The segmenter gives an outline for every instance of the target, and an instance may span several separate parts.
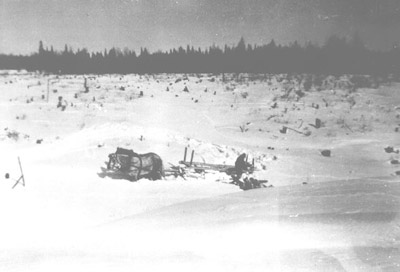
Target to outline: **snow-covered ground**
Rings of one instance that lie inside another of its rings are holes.
[[[400,271],[400,154],[400,83],[386,84],[374,89],[351,89],[350,77],[327,77],[322,90],[303,91],[301,80],[282,75],[273,76],[265,75],[218,75],[86,75],[89,92],[85,93],[83,76],[44,75],[24,72],[2,71],[0,78],[0,175],[0,271],[183,271],[302,271]],[[162,156],[166,169],[182,160],[185,147],[195,151],[194,161],[233,165],[238,155],[244,152],[255,161],[257,178],[267,180],[273,187],[242,192],[225,174],[209,173],[199,178],[190,177],[186,179],[170,177],[159,181],[140,180],[136,182],[99,177],[100,168],[117,147],[129,148],[139,153],[154,152]],[[11,189],[19,177],[18,156],[21,160],[26,182],[25,187],[20,184]],[[331,150],[331,157],[321,156],[321,150]],[[60,96],[66,109],[56,108]],[[321,119],[322,127],[315,128],[316,118]],[[284,126],[294,129],[281,133]]]

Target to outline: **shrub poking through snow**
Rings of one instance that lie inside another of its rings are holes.
[[[21,116],[16,116],[16,119],[19,120],[25,120],[27,118],[26,114],[22,114]]]
[[[247,128],[248,123],[247,123],[245,124],[244,124],[240,126],[239,127],[242,133],[245,132],[249,131],[248,130],[248,126]]]
[[[305,96],[305,93],[300,90],[296,90],[295,92],[299,99],[300,98],[301,98]]]
[[[14,130],[12,131],[8,131],[7,133],[7,137],[16,141],[20,140],[19,139],[20,133]]]
[[[308,92],[309,90],[310,92],[313,83],[312,81],[312,77],[310,76],[306,76],[306,78],[304,80],[303,87],[304,91]]]
[[[388,153],[397,153],[398,155],[399,151],[400,150],[396,150],[396,152],[392,146],[387,146],[389,147],[384,148],[385,152]]]
[[[331,151],[326,149],[327,150],[322,150],[321,153],[322,156],[327,157],[331,157]]]
[[[68,104],[66,100],[65,99],[64,101],[62,96],[59,96],[58,99],[57,108],[61,108],[62,111],[66,111],[65,110]]]

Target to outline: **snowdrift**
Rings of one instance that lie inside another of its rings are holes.
[[[4,72],[0,78],[0,167],[3,178],[0,183],[0,271],[11,271],[206,271],[399,271],[400,241],[399,203],[400,95],[398,83],[389,83],[371,88],[353,85],[352,76],[260,75],[214,75],[210,74],[174,75],[44,75],[36,73]],[[195,161],[231,165],[241,153],[249,154],[258,169],[256,179],[267,179],[271,188],[243,191],[230,183],[229,176],[209,173],[200,178],[175,178],[153,181],[142,179],[136,182],[101,177],[97,175],[107,158],[119,146],[141,153],[154,152],[160,155],[167,167],[182,159],[185,147],[195,151]],[[12,187],[19,175],[18,156],[22,163],[27,185]],[[312,79],[312,85],[305,88],[306,78]],[[59,101],[63,102],[63,107],[56,107]]]

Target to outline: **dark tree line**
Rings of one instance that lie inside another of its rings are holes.
[[[52,73],[75,74],[92,73],[96,74],[113,73],[123,74],[130,73],[241,73],[245,72],[254,73],[309,73],[332,74],[398,74],[400,70],[400,49],[396,48],[383,52],[370,50],[365,47],[357,34],[350,40],[336,36],[331,36],[323,46],[317,46],[311,43],[302,46],[295,42],[287,46],[277,45],[273,40],[265,45],[254,45],[246,44],[243,37],[236,46],[225,45],[223,49],[215,45],[206,49],[196,48],[189,46],[185,48],[181,47],[164,52],[158,51],[150,54],[146,48],[141,48],[139,55],[130,49],[121,50],[117,48],[91,53],[86,49],[79,49],[75,51],[66,45],[63,51],[55,51],[53,47],[47,48],[40,41],[38,52],[28,56],[0,55],[0,69],[26,69],[32,71],[40,71]]]

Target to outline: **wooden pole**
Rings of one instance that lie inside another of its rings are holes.
[[[191,158],[190,163],[190,167],[192,165],[194,154],[194,150],[192,150]]]
[[[18,157],[18,160],[21,173],[21,176],[23,183],[22,183],[24,187],[25,185],[25,181],[23,172],[22,167],[21,160],[20,162],[20,157]]]
[[[50,79],[48,79],[47,82],[47,103],[49,102],[49,98],[50,88],[49,84],[50,86]]]
[[[184,157],[183,162],[186,162],[187,151],[187,147],[185,147]]]
[[[25,186],[25,181],[23,172],[22,167],[22,165],[19,157],[18,156],[18,161],[21,173],[21,176],[20,177],[16,182],[12,188],[13,190],[19,183],[21,179],[22,181],[22,185]]]

